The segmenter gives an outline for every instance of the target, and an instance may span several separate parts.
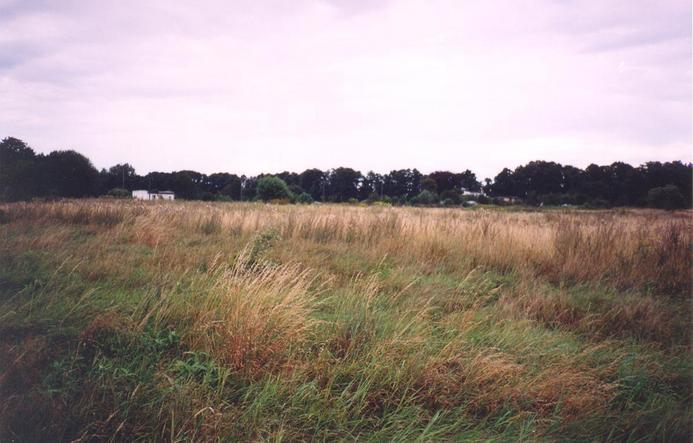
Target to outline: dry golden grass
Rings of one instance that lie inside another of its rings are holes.
[[[245,249],[231,266],[220,259],[213,263],[210,272],[215,283],[206,293],[193,296],[187,313],[192,321],[188,337],[184,337],[193,349],[203,349],[225,366],[249,374],[262,370],[280,367],[285,364],[291,351],[305,342],[307,332],[314,327],[315,321],[310,316],[315,301],[308,288],[311,282],[309,272],[295,264],[275,265],[265,262],[251,262],[250,250]]]
[[[693,222],[689,212],[667,213],[649,210],[593,211],[512,212],[495,210],[474,210],[336,206],[282,206],[255,204],[166,203],[102,201],[62,201],[47,203],[23,203],[0,206],[6,220],[50,224],[55,222],[115,226],[113,235],[129,235],[132,241],[151,247],[193,231],[205,234],[246,238],[258,232],[272,231],[286,241],[306,239],[312,242],[356,245],[376,255],[395,257],[399,260],[442,266],[487,267],[501,271],[515,271],[545,277],[554,282],[610,284],[619,289],[637,288],[688,294],[691,288],[691,229]]]

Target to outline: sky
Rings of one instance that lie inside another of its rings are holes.
[[[227,172],[250,174],[346,166],[365,172],[417,167],[422,172],[471,169],[481,179],[536,159],[583,166],[623,161],[636,165],[648,161],[693,160],[691,96],[691,0],[236,0],[232,1],[116,0],[0,0],[0,137],[13,136],[28,142],[38,153],[70,148],[87,155],[98,169],[127,161],[140,173],[189,169],[206,173]]]

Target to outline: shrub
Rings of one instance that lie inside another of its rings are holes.
[[[376,202],[380,200],[380,198],[379,194],[375,192],[371,192],[368,196],[366,200],[366,202],[370,204],[374,202]]]
[[[302,204],[309,204],[313,203],[313,199],[311,195],[305,192],[299,194],[296,198],[296,202]]]
[[[296,196],[298,196],[306,191],[300,186],[295,184],[293,184],[288,186],[290,192]]]
[[[440,194],[440,198],[444,201],[449,201],[449,203],[443,203],[447,205],[459,204],[462,200],[462,196],[457,190],[451,189],[444,191]]]
[[[427,190],[424,190],[416,196],[412,198],[411,203],[415,205],[430,205],[437,204],[439,200],[437,194]]]
[[[259,198],[266,202],[272,200],[287,200],[291,198],[291,193],[286,183],[280,178],[272,176],[267,176],[258,180],[257,185],[257,194]]]
[[[597,209],[608,208],[612,205],[608,201],[604,199],[598,198],[590,201],[585,205],[589,208],[595,208]]]
[[[131,196],[131,192],[126,189],[120,188],[111,188],[107,193],[108,197],[119,198],[130,198]]]
[[[230,202],[234,200],[229,196],[225,194],[215,194],[213,200],[216,201]]]
[[[648,206],[656,208],[669,210],[685,208],[687,205],[685,199],[677,186],[671,184],[666,186],[653,188],[648,191],[647,198]]]

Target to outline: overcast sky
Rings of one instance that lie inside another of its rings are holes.
[[[74,149],[88,156],[98,168],[128,161],[140,172],[192,169],[207,173],[223,171],[249,174],[347,166],[366,172],[415,167],[423,171],[473,169],[480,179],[537,158],[582,166],[622,160],[636,165],[648,160],[693,160],[691,109],[691,0],[290,0],[179,1],[165,0],[64,1],[0,0],[0,137],[15,136],[28,142],[35,150]]]

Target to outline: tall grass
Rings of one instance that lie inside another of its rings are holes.
[[[333,242],[367,248],[375,254],[407,257],[414,262],[428,262],[434,266],[463,263],[472,268],[481,266],[502,271],[519,271],[545,277],[555,282],[610,284],[619,289],[650,289],[687,294],[691,288],[691,217],[687,212],[673,213],[644,210],[623,211],[619,213],[600,211],[515,212],[491,210],[464,211],[457,209],[433,209],[335,206],[305,207],[250,204],[217,204],[199,203],[169,204],[142,202],[84,201],[63,201],[48,203],[23,203],[3,206],[5,220],[38,223],[68,223],[124,226],[138,241],[151,246],[192,229],[207,235],[249,236],[261,231],[274,230],[285,240],[303,239],[321,243]]]
[[[623,441],[680,441],[689,439],[691,366],[689,356],[690,214],[648,211],[552,212],[329,206],[304,207],[225,203],[92,201],[3,204],[0,248],[0,440],[46,440],[296,441],[311,440],[435,441]]]

